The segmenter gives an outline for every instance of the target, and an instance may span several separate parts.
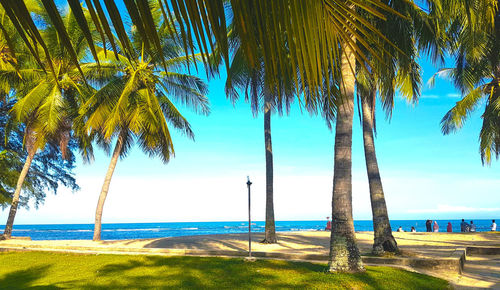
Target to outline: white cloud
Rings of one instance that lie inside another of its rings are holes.
[[[439,98],[439,96],[434,94],[425,94],[423,95],[419,98],[428,99],[435,99]]]
[[[456,93],[448,93],[446,96],[450,98],[460,98],[461,96],[460,94]]]

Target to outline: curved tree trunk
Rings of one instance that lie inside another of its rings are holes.
[[[102,222],[101,224],[102,217],[102,213],[105,201],[109,188],[111,180],[113,174],[119,157],[122,149],[123,143],[123,138],[120,133],[117,141],[108,169],[101,191],[98,202],[96,211],[94,232],[93,241],[101,241],[101,232]]]
[[[398,251],[397,243],[393,236],[388,215],[383,188],[379,171],[374,143],[373,128],[373,118],[372,109],[366,98],[361,97],[362,107],[363,129],[363,136],[365,156],[366,165],[369,184],[373,220],[374,236],[373,253],[378,255],[383,253],[385,251],[394,252]]]
[[[333,193],[332,202],[332,226],[330,246],[329,267],[330,272],[346,271],[351,272],[364,271],[359,250],[356,244],[353,221],[352,210],[352,134],[353,112],[354,92],[355,78],[350,66],[354,69],[355,63],[355,58],[353,53],[346,45],[342,53],[342,76],[343,82],[341,86],[343,94],[343,99],[338,108],[336,124],[335,142],[334,165]]]
[[[264,112],[264,126],[265,140],[266,162],[266,210],[265,233],[265,238],[261,243],[277,243],[277,240],[275,230],[274,204],[273,201],[273,155],[272,151],[271,128],[271,103],[268,96],[265,97]]]
[[[17,212],[22,186],[26,177],[37,150],[31,149],[28,153],[25,163],[18,179],[15,192],[12,201],[9,213],[3,236],[4,239],[8,239],[11,238],[14,220]]]

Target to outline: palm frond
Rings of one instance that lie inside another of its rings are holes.
[[[208,89],[207,85],[203,81],[203,80],[195,76],[177,73],[169,72],[165,74],[162,74],[159,83],[164,90],[166,94],[179,101],[184,105],[194,109],[197,112],[207,115],[210,113],[209,102],[208,98],[206,96]]]
[[[470,114],[478,105],[478,101],[484,97],[483,92],[483,87],[478,87],[471,91],[458,102],[455,105],[452,109],[448,111],[441,121],[442,130],[443,134],[448,134],[454,132],[458,129],[462,127],[465,121]]]

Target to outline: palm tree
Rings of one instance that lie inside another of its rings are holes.
[[[85,70],[93,70],[95,74],[89,74],[89,80],[100,84],[101,88],[87,100],[85,104],[80,108],[80,116],[77,120],[83,127],[82,132],[86,132],[98,140],[101,145],[108,146],[116,136],[116,141],[109,165],[98,200],[95,217],[95,223],[93,240],[98,242],[101,238],[102,214],[111,181],[118,159],[125,157],[135,140],[146,154],[153,156],[159,156],[166,164],[174,154],[173,143],[170,134],[169,125],[180,130],[190,138],[195,137],[189,124],[172,102],[171,98],[204,114],[209,114],[208,98],[206,98],[207,86],[200,78],[192,75],[174,72],[183,68],[190,57],[181,56],[182,50],[173,40],[168,31],[169,27],[163,26],[159,28],[162,36],[162,46],[164,55],[168,56],[165,60],[166,71],[161,71],[163,63],[157,54],[149,55],[141,46],[139,42],[134,43],[136,50],[130,59],[120,54],[116,60],[110,52],[105,58],[106,51],[101,48],[98,54],[102,64],[85,66]]]
[[[266,197],[265,220],[265,235],[264,240],[260,243],[277,243],[276,231],[275,229],[273,169],[273,154],[271,128],[271,117],[273,110],[281,114],[284,106],[287,112],[295,95],[293,83],[285,85],[282,83],[279,88],[271,91],[265,88],[265,70],[262,62],[258,68],[251,69],[247,62],[236,31],[231,29],[229,35],[233,56],[229,70],[225,88],[226,94],[234,104],[239,98],[239,90],[245,91],[245,100],[250,103],[255,117],[261,109],[264,114],[264,137],[265,157],[266,179]]]
[[[47,74],[40,69],[33,69],[33,60],[23,62],[23,67],[2,71],[3,80],[16,79],[12,76],[18,76],[15,89],[17,95],[22,95],[14,106],[12,112],[16,121],[25,123],[24,144],[28,153],[23,168],[20,173],[12,201],[3,237],[10,238],[14,221],[18,207],[23,184],[37,151],[43,149],[48,142],[55,142],[59,144],[61,152],[65,159],[68,155],[66,151],[68,143],[71,137],[70,133],[72,125],[71,121],[77,111],[78,103],[89,90],[75,65],[69,61],[68,53],[60,47],[58,36],[47,15],[43,13],[39,15],[46,25],[42,33],[48,47],[52,52],[52,62],[58,67],[54,74]],[[85,57],[87,46],[82,41],[84,37],[71,13],[63,16],[63,20],[66,24],[71,36],[71,40],[74,44],[79,61]],[[33,9],[37,9],[36,5]]]
[[[29,172],[23,184],[22,191],[22,196],[20,197],[19,206],[27,206],[28,201],[33,201],[36,208],[43,202],[48,191],[52,191],[55,195],[61,183],[67,188],[74,190],[78,190],[78,186],[72,172],[75,160],[72,150],[76,148],[76,142],[72,140],[68,145],[67,158],[63,159],[60,153],[59,144],[52,142],[48,143],[36,156],[31,164]],[[21,170],[26,159],[26,153],[23,147],[24,135],[24,124],[15,124],[12,120],[10,112],[16,100],[15,95],[8,95],[5,101],[0,101],[0,139],[8,142],[0,142],[0,207],[4,208],[11,203],[11,199]]]
[[[498,0],[472,1],[459,0],[461,1],[436,0],[433,7],[436,11],[436,17],[443,22],[444,28],[448,36],[448,49],[455,59],[455,67],[442,69],[429,81],[432,85],[436,76],[442,76],[451,78],[456,86],[462,93],[462,99],[456,103],[454,107],[448,111],[441,121],[443,135],[449,134],[461,128],[472,111],[484,103],[484,110],[482,116],[483,121],[479,136],[481,159],[483,163],[489,164],[494,155],[497,159],[500,154],[500,88],[499,84],[500,78],[500,13],[498,9]]]
[[[354,68],[355,62],[355,54],[348,45],[344,45],[341,57],[341,81],[342,103],[338,105],[336,119],[334,161],[334,170],[332,204],[332,224],[330,248],[329,261],[329,272],[348,271],[363,271],[364,269],[359,250],[356,243],[352,211],[352,129],[354,96],[355,72]]]
[[[370,196],[372,211],[374,235],[373,253],[381,255],[384,251],[394,252],[398,251],[397,243],[392,234],[392,228],[391,228],[381,179],[377,160],[374,142],[374,133],[373,112],[372,107],[367,96],[361,96],[361,100],[363,139],[366,166],[369,184]],[[372,90],[371,97],[375,98],[376,91]]]
[[[277,243],[275,227],[274,202],[273,179],[273,152],[272,148],[271,127],[271,113],[272,107],[271,98],[266,94],[264,104],[264,133],[265,137],[266,181],[266,203],[265,226],[265,237],[262,243]]]
[[[357,86],[358,100],[360,104],[362,123],[365,159],[369,184],[373,221],[374,235],[373,254],[381,254],[385,251],[398,252],[397,242],[393,236],[388,214],[374,143],[375,119],[375,109],[378,91],[387,118],[391,117],[394,106],[394,95],[398,90],[409,102],[416,103],[420,93],[419,88],[421,83],[420,68],[417,61],[419,48],[423,51],[430,54],[434,59],[441,55],[442,45],[439,44],[433,19],[415,4],[404,1],[391,1],[388,5],[407,18],[403,18],[393,15],[387,15],[387,21],[372,20],[379,31],[398,47],[385,44],[384,48],[387,52],[382,59],[372,59],[369,71],[365,66],[358,65]],[[370,57],[370,53],[366,52],[366,56]]]
[[[436,25],[429,16],[416,5],[405,1],[391,1],[388,5],[400,14],[406,16],[405,18],[389,13],[384,21],[365,15],[384,36],[389,41],[382,46],[383,53],[379,58],[363,46],[365,58],[356,57],[356,87],[362,122],[365,156],[372,208],[374,235],[373,253],[380,254],[385,251],[398,252],[396,241],[393,236],[386,205],[383,188],[374,147],[375,115],[375,103],[378,90],[387,117],[391,116],[394,105],[394,96],[396,91],[400,91],[408,101],[414,102],[418,100],[420,80],[420,70],[417,60],[417,53],[419,49],[429,54],[436,59],[443,54],[439,51],[442,47],[435,36]],[[335,110],[332,110],[331,105],[326,105],[322,111],[329,123],[335,119]],[[345,79],[340,87],[345,86]]]
[[[330,272],[343,271],[363,271],[364,269],[355,239],[352,212],[352,126],[355,82],[359,72],[358,65],[364,69],[376,67],[384,67],[398,59],[399,53],[404,54],[399,47],[399,39],[388,38],[388,31],[381,29],[380,25],[373,24],[373,28],[379,33],[372,37],[384,41],[379,42],[366,35],[362,37],[351,32],[356,30],[346,25],[346,37],[343,38],[340,71],[339,89],[331,92],[341,94],[342,98],[336,101],[329,97],[325,98],[322,102],[324,115],[328,123],[336,119],[334,170],[332,208],[332,227],[329,262],[329,268]],[[365,153],[369,181],[375,232],[374,239],[374,252],[379,253],[384,250],[397,251],[397,244],[392,235],[374,148],[373,137],[374,124],[372,111],[374,107],[374,101],[368,106],[367,98],[376,96],[371,93],[367,96],[358,94],[358,98],[363,102],[363,121]],[[365,19],[382,23],[385,28],[392,27],[396,21],[405,22],[395,3],[413,5],[412,8],[418,8],[412,3],[399,3],[400,1],[385,1],[386,5],[393,5],[384,19],[374,18],[369,14],[360,13]],[[389,92],[392,88],[392,95],[385,96],[384,103],[390,104],[393,98],[394,82],[390,82],[389,86],[383,85]],[[399,77],[405,86],[407,81],[417,73],[413,66],[409,76]],[[410,41],[410,52],[414,52],[414,42]],[[376,63],[384,57],[386,64]],[[367,38],[372,44],[367,44]]]

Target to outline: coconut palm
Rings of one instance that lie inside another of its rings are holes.
[[[368,73],[366,66],[359,66],[357,78],[357,91],[360,104],[362,123],[365,157],[372,209],[374,234],[373,254],[381,254],[385,251],[394,252],[398,251],[397,243],[392,234],[383,188],[374,145],[375,117],[375,109],[378,92],[387,118],[391,117],[394,106],[394,96],[397,91],[410,102],[417,103],[420,92],[419,88],[421,83],[420,68],[417,61],[419,49],[428,54],[434,59],[438,59],[442,54],[443,44],[439,42],[441,38],[436,35],[439,31],[433,18],[416,5],[406,1],[392,1],[387,4],[393,9],[406,16],[406,18],[396,17],[392,15],[387,15],[387,21],[380,21],[373,19],[376,28],[393,43],[397,44],[397,48],[386,44],[384,48],[387,52],[382,59],[373,59]],[[369,52],[365,52],[369,58]]]
[[[62,184],[67,188],[74,190],[78,189],[72,170],[74,166],[75,159],[72,150],[76,149],[76,143],[72,139],[68,145],[69,149],[67,159],[63,159],[60,152],[58,143],[49,142],[34,158],[22,187],[22,194],[19,199],[19,207],[23,206],[28,208],[28,202],[33,201],[34,206],[37,207],[44,202],[48,190],[56,194],[60,184]],[[14,123],[10,112],[15,102],[15,95],[8,95],[5,101],[0,101],[0,139],[8,142],[0,142],[0,207],[4,208],[11,205],[12,198],[19,175],[26,159],[26,152],[23,147],[24,133],[24,124]]]
[[[498,9],[498,0],[472,1],[459,0],[461,1],[435,0],[433,8],[438,11],[436,16],[444,23],[449,42],[449,50],[455,60],[455,67],[440,69],[436,75],[429,81],[433,84],[435,76],[450,77],[462,94],[462,99],[456,103],[454,107],[448,111],[441,121],[443,135],[449,134],[461,128],[470,114],[480,106],[484,106],[482,117],[483,121],[479,136],[481,159],[483,163],[489,164],[493,156],[498,158],[500,154],[500,61],[500,13]]]
[[[45,28],[42,32],[45,41],[52,53],[52,62],[57,68],[53,74],[47,74],[41,69],[33,69],[33,60],[23,61],[22,67],[13,69],[5,69],[0,73],[4,82],[11,80],[18,86],[14,89],[19,98],[12,110],[15,121],[23,123],[25,127],[24,140],[27,156],[23,168],[20,173],[12,200],[8,218],[4,233],[4,238],[10,238],[23,184],[37,151],[42,150],[48,142],[59,144],[61,152],[64,158],[69,157],[67,146],[71,136],[72,119],[77,115],[79,101],[91,90],[78,72],[78,68],[69,59],[68,54],[60,45],[57,33],[48,16],[41,11],[40,18],[45,24]],[[71,13],[68,13],[61,18],[65,22],[79,60],[83,60],[87,52],[87,45],[83,42],[84,36]],[[32,8],[39,12],[36,6]]]
[[[369,180],[370,196],[372,207],[374,234],[373,252],[378,255],[385,251],[398,252],[397,243],[393,236],[390,224],[374,146],[375,116],[375,103],[378,90],[386,114],[390,118],[394,105],[394,96],[396,91],[400,91],[409,102],[416,102],[419,94],[420,70],[416,59],[418,50],[428,53],[435,59],[439,58],[442,54],[440,50],[441,46],[435,36],[436,26],[431,17],[414,4],[406,1],[391,1],[386,3],[393,9],[407,18],[403,18],[393,14],[388,14],[386,21],[379,21],[367,15],[366,16],[381,33],[389,40],[383,47],[383,53],[381,57],[373,56],[369,50],[363,53],[369,60],[357,58],[356,73],[356,86],[362,124],[366,166]],[[333,121],[335,112],[330,106],[325,106],[324,111],[328,121]],[[345,81],[340,87],[345,86]]]
[[[203,114],[209,114],[208,100],[205,95],[207,91],[207,85],[198,77],[180,72],[176,72],[184,69],[189,58],[181,55],[183,51],[173,40],[168,32],[170,28],[166,26],[159,27],[161,33],[163,53],[168,57],[163,60],[156,54],[148,54],[143,48],[139,42],[134,43],[136,51],[130,59],[118,53],[118,59],[109,51],[105,57],[105,50],[101,49],[98,53],[101,60],[101,65],[93,64],[94,74],[89,74],[89,80],[100,84],[100,89],[92,95],[80,109],[80,116],[77,120],[83,127],[82,131],[96,138],[100,138],[99,143],[109,146],[113,139],[116,139],[109,166],[103,184],[97,205],[93,241],[101,240],[101,229],[102,213],[114,170],[120,157],[124,158],[135,141],[145,153],[152,157],[160,157],[166,164],[174,154],[173,142],[171,138],[169,126],[179,129],[190,138],[195,137],[188,122],[173,103],[172,99]],[[91,69],[89,64],[85,69]],[[167,70],[163,72],[164,64]]]
[[[341,57],[341,83],[342,101],[338,106],[336,117],[334,157],[334,170],[332,204],[332,224],[329,259],[329,272],[346,271],[362,271],[364,269],[359,250],[356,243],[352,211],[352,130],[355,81],[355,54],[346,43],[343,47]]]
[[[291,103],[295,95],[294,85],[293,83],[286,85],[282,83],[279,88],[272,91],[265,89],[265,70],[262,63],[260,67],[254,69],[250,69],[236,31],[232,29],[229,34],[230,41],[233,54],[226,84],[226,95],[232,102],[236,102],[239,98],[239,91],[244,91],[246,101],[250,102],[254,116],[257,116],[258,112],[263,111],[264,115],[264,137],[266,180],[265,236],[262,243],[276,243],[277,241],[275,226],[274,201],[274,192],[273,154],[271,128],[271,115],[273,111],[282,114],[283,108],[288,112]]]

